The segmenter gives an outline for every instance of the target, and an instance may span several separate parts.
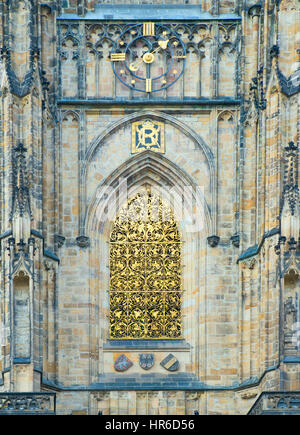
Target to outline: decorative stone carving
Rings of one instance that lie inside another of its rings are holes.
[[[289,142],[289,145],[285,149],[285,172],[283,189],[281,201],[281,209],[280,213],[281,227],[281,237],[280,241],[283,245],[287,239],[287,248],[291,250],[295,250],[300,233],[300,221],[299,223],[300,216],[299,203],[298,172],[298,147],[293,142]]]
[[[232,245],[238,248],[240,245],[240,236],[238,234],[234,234],[236,235],[233,235],[230,239],[232,243]]]
[[[297,392],[281,392],[277,393],[271,392],[266,392],[261,396],[250,410],[249,415],[260,415],[264,413],[264,411],[272,411],[278,414],[287,414],[290,410],[294,415],[299,414],[300,406],[300,394]]]
[[[270,50],[270,56],[272,60],[275,56],[276,59],[279,55],[279,46],[277,45],[273,45]]]
[[[293,324],[294,324],[296,320],[296,316],[297,312],[296,308],[293,302],[293,298],[292,297],[288,297],[284,304],[284,308],[285,328],[286,331],[291,332],[293,328]]]
[[[30,194],[29,193],[29,182],[28,178],[27,171],[26,159],[25,154],[27,150],[21,142],[13,149],[13,190],[12,207],[10,217],[11,220],[15,214],[21,217],[27,212],[31,218]]]
[[[279,243],[275,245],[274,248],[276,255],[280,255],[280,244]]]
[[[54,239],[54,243],[58,246],[56,247],[60,248],[64,245],[65,241],[65,237],[61,235],[57,234],[55,234]]]
[[[49,261],[45,261],[43,262],[45,270],[48,271],[51,269],[51,263]]]
[[[286,237],[282,236],[280,236],[279,239],[279,243],[280,245],[284,245],[286,241]]]
[[[259,393],[257,389],[252,389],[241,393],[241,398],[244,400],[249,400],[255,398]]]
[[[252,6],[248,9],[248,11],[249,15],[253,18],[257,16],[258,17],[260,16],[261,10],[261,5],[257,4],[256,4]]]
[[[55,414],[56,410],[55,405],[55,393],[0,393],[0,414],[11,414],[9,415],[18,414]]]
[[[6,70],[11,92],[20,97],[27,95],[30,91],[34,81],[35,71],[37,64],[37,58],[39,52],[34,35],[34,14],[37,14],[33,0],[16,0],[14,1],[6,2],[8,7],[6,11],[8,25],[4,37],[3,46],[1,53],[5,63]],[[15,26],[14,23],[20,23]]]
[[[260,68],[257,72],[257,77],[252,77],[252,82],[250,86],[250,90],[252,98],[253,98],[254,104],[257,110],[259,109],[263,110],[266,108],[266,104],[267,102],[265,96],[264,86],[263,81],[263,68]]]
[[[283,253],[283,275],[284,275],[293,270],[297,273],[300,273],[300,263],[299,252],[292,248],[292,250],[290,247],[290,250],[286,252]]]
[[[295,287],[297,287],[298,278],[298,274],[292,273],[285,276],[285,292],[293,291],[294,296],[288,296],[284,303],[284,326],[283,324],[284,332],[284,352],[286,356],[298,356],[298,352],[299,346],[298,342],[299,340],[299,332],[298,327],[299,323],[297,322],[298,314],[298,298],[297,292],[295,295]]]
[[[76,242],[79,247],[82,248],[87,248],[89,246],[90,242],[90,241],[89,237],[81,235],[76,238]]]
[[[44,265],[46,272],[47,270],[48,277],[48,281],[51,282],[54,280],[55,274],[55,266],[52,262],[48,261],[44,261]]]
[[[28,274],[32,277],[33,271],[33,258],[36,250],[35,246],[35,242],[33,238],[29,238],[27,243],[22,239],[17,243],[15,237],[10,237],[7,242],[8,242],[8,248],[9,254],[8,254],[11,259],[12,263],[12,268],[11,277],[18,273],[21,270]]]
[[[257,261],[256,257],[253,257],[246,259],[241,262],[243,269],[253,270],[257,262]]]
[[[215,247],[219,244],[220,238],[219,236],[215,235],[211,236],[210,235],[207,239],[208,243],[211,247]]]

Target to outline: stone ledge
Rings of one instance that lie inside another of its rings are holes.
[[[203,106],[226,105],[240,105],[242,100],[230,97],[224,97],[208,98],[204,97],[198,98],[189,98],[181,99],[169,97],[168,99],[155,99],[147,100],[143,98],[127,99],[129,98],[96,98],[80,99],[76,97],[70,97],[68,98],[60,99],[56,102],[59,106],[64,105],[73,105],[77,106],[80,105],[93,106],[91,105],[99,106],[103,105],[105,106],[120,105],[133,106],[140,105],[147,106],[164,105],[168,106],[173,105],[178,105],[183,106],[188,105]]]
[[[299,364],[300,362],[300,357],[292,356],[285,356],[283,360],[284,363],[288,363]]]
[[[95,6],[95,11],[89,12],[82,16],[75,13],[64,13],[57,17],[58,20],[105,20],[114,21],[118,20],[125,21],[144,20],[146,16],[148,21],[149,19],[156,21],[167,20],[167,21],[174,20],[186,21],[190,20],[219,21],[240,21],[242,17],[234,13],[228,13],[217,15],[213,15],[207,11],[203,11],[200,5],[179,4],[174,5],[148,4],[140,4],[136,5],[130,4],[102,4]]]
[[[274,228],[264,234],[259,244],[254,245],[248,248],[238,257],[237,262],[238,263],[245,260],[249,258],[257,255],[260,251],[264,243],[265,239],[272,236],[276,234],[280,234],[280,232],[279,228]]]
[[[185,373],[169,374],[165,375],[156,373],[142,374],[135,373],[130,375],[125,375],[105,374],[99,376],[99,382],[93,384],[93,388],[109,390],[122,390],[126,389],[143,390],[153,389],[157,390],[164,389],[185,389],[189,390],[195,388],[203,387],[203,385],[194,374]]]
[[[171,340],[173,339],[167,340],[162,339],[154,340],[133,340],[127,339],[129,340],[108,340],[103,346],[103,351],[128,350],[126,351],[137,350],[170,350],[174,351],[179,350],[190,350],[190,345],[184,340]]]

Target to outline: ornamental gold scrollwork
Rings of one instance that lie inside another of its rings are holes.
[[[137,339],[180,338],[182,334],[181,313],[182,294],[181,273],[181,237],[171,209],[163,203],[159,196],[148,192],[147,194],[139,194],[129,201],[120,211],[114,223],[110,239],[110,338],[115,339],[121,339],[132,338]]]

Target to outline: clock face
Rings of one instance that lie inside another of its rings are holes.
[[[183,72],[186,60],[186,52],[185,47],[178,34],[166,26],[149,22],[128,27],[117,39],[114,44],[109,59],[112,63],[114,73],[123,84],[136,91],[148,93],[157,92],[166,89],[172,85],[179,79]]]

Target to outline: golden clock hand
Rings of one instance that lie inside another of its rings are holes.
[[[140,60],[136,63],[134,63],[134,62],[129,65],[129,69],[132,71],[136,71],[138,66],[139,65],[143,62],[148,63],[152,63],[154,60],[153,52],[146,52],[143,56],[141,60]],[[148,61],[147,59],[148,57]]]
[[[164,50],[167,48],[167,43],[168,45],[169,40],[161,40],[159,41],[158,42],[158,47],[151,52],[152,55],[154,53],[161,48]]]
[[[134,62],[129,65],[129,69],[132,71],[136,71],[138,69],[137,66],[141,64],[143,62],[143,58],[136,63]]]
[[[139,62],[135,63],[134,62],[129,65],[129,69],[132,71],[136,71],[137,70],[137,66],[141,64],[144,60],[145,63],[152,63],[155,59],[156,58],[152,55],[156,52],[161,48],[166,50],[169,40],[164,40],[166,41],[159,41],[158,46],[158,47],[151,52],[146,52],[143,56],[141,60]]]

